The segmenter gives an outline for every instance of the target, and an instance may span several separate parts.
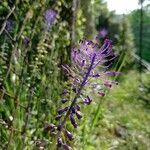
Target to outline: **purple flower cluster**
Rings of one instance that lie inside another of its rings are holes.
[[[45,22],[49,27],[53,24],[56,18],[56,12],[54,10],[50,9],[46,10],[44,14]]]
[[[92,88],[88,88],[88,93],[90,93],[90,89],[94,90],[97,94],[101,96],[105,96],[105,88],[110,88],[114,85],[112,84],[117,84],[117,82],[110,80],[106,79],[106,76],[114,76],[119,74],[118,72],[110,71],[108,71],[109,66],[113,63],[112,62],[116,57],[113,52],[112,49],[112,43],[110,40],[106,39],[103,45],[101,46],[91,41],[85,40],[80,41],[80,44],[78,48],[73,48],[71,52],[71,54],[72,64],[70,68],[68,65],[63,65],[63,69],[67,74],[69,78],[69,82],[68,85],[69,89],[71,89],[74,94],[73,98],[70,105],[66,106],[67,100],[67,96],[72,92],[66,89],[62,92],[63,98],[62,102],[64,106],[60,109],[58,110],[58,114],[55,118],[56,121],[59,121],[59,126],[51,125],[50,129],[54,132],[57,131],[58,138],[57,139],[57,147],[61,147],[65,150],[67,150],[71,149],[64,141],[62,137],[66,137],[69,141],[73,141],[73,135],[68,131],[66,126],[65,124],[67,120],[70,120],[70,122],[74,128],[77,128],[78,124],[78,119],[79,121],[82,117],[80,106],[82,104],[89,105],[93,102],[89,94],[86,94],[87,89],[86,91],[87,86]],[[61,136],[63,132],[64,136]],[[108,64],[107,66],[104,64]],[[97,81],[96,83],[93,81]]]

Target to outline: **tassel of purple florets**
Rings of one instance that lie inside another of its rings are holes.
[[[67,141],[60,137],[63,133],[65,135],[61,137],[66,137],[70,142],[74,139],[72,134],[68,131],[66,126],[65,124],[67,120],[69,120],[73,127],[76,128],[78,127],[78,121],[83,118],[82,117],[80,105],[82,104],[89,105],[93,102],[92,101],[91,96],[88,96],[85,89],[88,87],[92,87],[91,90],[95,92],[102,97],[106,96],[105,95],[104,89],[111,88],[115,84],[117,84],[117,82],[105,79],[106,76],[115,76],[119,74],[119,73],[112,71],[108,70],[111,65],[112,65],[112,61],[116,58],[112,50],[112,43],[110,40],[106,39],[101,47],[97,44],[93,43],[92,41],[84,40],[80,41],[80,43],[79,48],[73,48],[71,52],[71,54],[72,66],[64,65],[62,67],[65,72],[68,76],[70,82],[68,84],[68,89],[66,89],[62,92],[62,96],[63,98],[61,99],[62,105],[66,105],[64,107],[58,110],[58,114],[55,118],[56,121],[59,121],[59,125],[57,127],[52,125],[46,128],[50,130],[51,131],[55,131],[56,129],[58,133],[57,146],[62,148],[65,150],[70,150],[71,148],[66,144],[62,141]],[[68,95],[73,92],[74,93],[74,97],[72,100],[70,105],[66,106],[68,104],[66,104],[69,100]],[[50,12],[46,12],[45,17],[47,21],[51,22],[49,18],[51,10]],[[95,78],[100,81],[100,83],[98,82],[93,84],[92,79],[95,80]],[[88,90],[90,94],[90,89],[88,89]]]

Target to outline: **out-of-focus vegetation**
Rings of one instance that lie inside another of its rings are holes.
[[[150,5],[145,5],[147,6],[143,7],[143,11],[142,28],[142,42],[143,40],[142,45],[142,58],[149,62],[150,62],[150,33]],[[139,43],[140,39],[140,24],[141,20],[140,15],[141,11],[138,9],[139,10],[134,10],[133,12],[128,15],[128,17],[130,21],[134,37],[134,40],[136,49],[136,53],[139,55],[140,52],[138,51],[140,50],[139,47],[140,41]]]
[[[93,39],[97,33],[104,29],[108,30],[106,37],[112,39],[115,52],[119,55],[114,65],[111,69],[123,71],[118,80],[120,85],[116,86],[103,100],[96,96],[92,105],[82,109],[83,117],[78,129],[76,131],[70,127],[71,132],[75,133],[75,140],[69,144],[75,149],[92,150],[111,150],[115,149],[122,150],[134,149],[145,150],[149,150],[150,130],[150,120],[149,116],[150,94],[150,84],[149,73],[142,72],[143,85],[140,83],[138,73],[136,69],[136,62],[131,54],[138,50],[139,32],[139,10],[133,11],[128,17],[114,14],[116,12],[110,12],[107,8],[107,4],[100,0],[60,0],[56,1],[52,0],[34,1],[27,0],[23,1],[16,0],[15,3],[10,0],[4,0],[0,2],[0,95],[0,149],[15,150],[45,149],[50,150],[55,149],[55,140],[53,141],[53,136],[49,132],[45,132],[44,127],[47,123],[55,123],[54,119],[57,109],[60,105],[61,95],[64,85],[67,79],[61,68],[61,64],[70,64],[70,50],[80,39],[84,38]],[[150,56],[148,38],[149,33],[148,24],[150,24],[149,7],[145,7],[144,10],[143,53],[143,58],[149,61]],[[43,13],[50,8],[55,10],[57,14],[55,22],[51,28],[47,28],[45,23]],[[12,28],[6,31],[6,26],[7,20],[11,22]],[[103,41],[102,37],[99,42]]]
[[[149,111],[150,95],[146,92],[150,91],[145,87],[141,87],[141,86],[138,80],[139,78],[137,71],[129,71],[128,74],[122,75],[119,85],[112,89],[108,95],[103,99],[97,98],[94,103],[90,108],[86,108],[85,112],[84,122],[81,126],[80,138],[83,140],[84,145],[80,142],[81,149],[92,150],[96,147],[100,150],[117,149],[117,150],[138,149],[145,150],[149,149],[150,143],[149,144],[150,136],[150,129],[149,125],[150,121]],[[150,85],[150,78],[149,80],[150,73],[142,73],[143,79],[143,83],[146,87]],[[98,113],[97,121],[95,121],[95,117]],[[76,149],[78,149],[78,140],[76,144]],[[99,113],[95,109],[99,108]]]

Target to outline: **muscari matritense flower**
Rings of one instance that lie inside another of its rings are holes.
[[[69,88],[71,87],[72,91],[74,92],[74,96],[72,100],[70,105],[65,107],[58,110],[58,114],[55,119],[60,122],[58,126],[53,125],[52,127],[56,129],[57,133],[57,147],[62,147],[64,150],[71,149],[63,140],[61,136],[63,132],[66,138],[71,141],[74,139],[72,134],[67,130],[65,124],[67,120],[71,120],[70,121],[74,128],[77,128],[78,124],[76,120],[76,117],[79,121],[82,117],[81,110],[79,105],[81,104],[90,105],[92,101],[92,100],[89,95],[85,92],[85,88],[89,87],[93,90],[97,92],[97,94],[101,96],[105,96],[105,92],[104,89],[107,88],[111,88],[113,84],[117,84],[117,82],[115,81],[110,80],[106,79],[106,76],[115,76],[119,74],[118,72],[113,71],[109,71],[109,69],[113,62],[116,57],[116,56],[113,52],[112,47],[112,43],[109,39],[105,39],[103,46],[99,46],[98,44],[91,41],[85,40],[80,41],[79,47],[73,48],[71,52],[71,58],[72,62],[71,66],[65,65],[62,66],[64,70],[67,74],[69,78],[70,82],[70,84],[68,84]],[[65,89],[63,93],[63,95],[65,95],[69,94],[69,90]],[[95,79],[96,81],[98,80],[102,82],[95,83]],[[66,98],[65,101],[62,102],[63,104],[67,102]]]

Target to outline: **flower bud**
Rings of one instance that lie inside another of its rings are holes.
[[[84,104],[90,105],[91,101],[92,103],[92,98],[91,100],[89,96],[86,96],[88,97],[84,100]]]
[[[67,99],[63,98],[61,101],[63,104],[67,102]]]
[[[73,90],[73,92],[77,93],[77,88],[75,87],[71,89]]]
[[[58,136],[57,142],[57,146],[60,147],[61,147],[63,143],[61,138],[59,137]]]
[[[71,124],[75,127],[73,128],[77,128],[77,124],[74,118],[73,114],[71,114],[70,117]]]
[[[44,128],[46,131],[54,132],[56,127],[54,124],[46,124]]]
[[[72,107],[71,111],[73,112],[71,113],[75,113],[76,112],[75,107]]]
[[[73,136],[69,131],[65,130],[65,134],[70,141],[74,140],[73,139]]]
[[[71,146],[70,148],[67,144],[63,144],[63,149],[66,150],[71,150]]]
[[[59,119],[63,116],[61,115],[57,115],[55,118],[56,121],[61,120]]]
[[[98,74],[93,74],[92,77],[97,78],[101,76]]]
[[[64,95],[68,93],[68,90],[64,89],[65,90],[61,93]]]
[[[77,103],[76,108],[79,112],[80,110],[81,109],[79,105]]]
[[[80,111],[76,111],[76,115],[79,120],[80,118],[81,120],[82,116]]]
[[[60,131],[63,129],[63,125],[61,124],[60,123],[57,127],[57,130]]]
[[[68,110],[68,107],[65,107],[65,108],[58,110],[58,114],[60,115],[64,113],[64,112]]]
[[[105,93],[103,92],[98,92],[99,95],[103,97],[105,96]]]
[[[109,88],[113,87],[112,86],[112,84],[106,83],[104,83],[105,86]]]
[[[106,71],[105,74],[108,75],[115,76],[120,74],[120,72],[110,71]]]

